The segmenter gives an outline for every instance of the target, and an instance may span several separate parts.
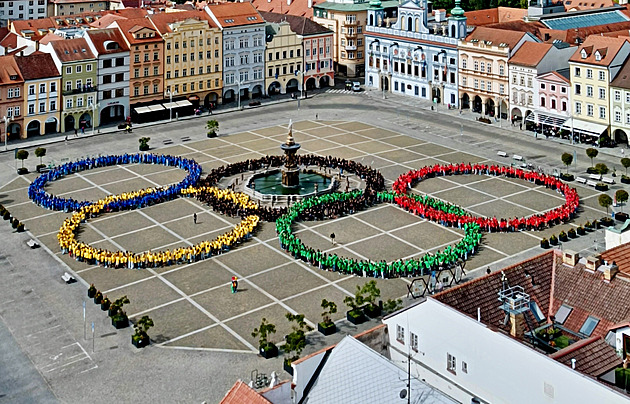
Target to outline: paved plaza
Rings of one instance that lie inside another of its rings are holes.
[[[126,308],[131,320],[148,314],[157,325],[151,331],[152,340],[162,346],[257,353],[257,343],[250,335],[263,316],[278,326],[277,337],[291,332],[284,316],[285,312],[303,313],[313,328],[320,320],[320,303],[323,298],[335,301],[340,309],[333,320],[343,319],[345,312],[343,300],[367,279],[323,271],[291,258],[279,248],[273,223],[262,223],[254,239],[223,255],[200,262],[146,270],[112,269],[86,265],[58,252],[56,232],[67,213],[46,211],[27,200],[26,188],[34,173],[17,179],[0,189],[0,201],[25,223],[29,231],[88,283],[92,283],[112,300],[126,294],[131,302]],[[434,252],[458,241],[464,232],[420,219],[391,204],[381,204],[366,211],[333,220],[299,223],[297,232],[306,245],[346,257],[390,261],[420,256],[429,251]],[[302,145],[301,153],[328,154],[359,161],[379,169],[390,182],[406,171],[438,163],[465,162],[489,162],[484,158],[359,122],[329,121],[302,121],[293,124],[294,136]],[[171,249],[211,239],[231,228],[238,220],[214,212],[195,199],[181,198],[143,209],[103,215],[83,225],[77,238],[97,248],[134,251]],[[503,217],[526,216],[562,205],[562,195],[528,182],[498,177],[468,175],[433,178],[417,184],[413,189],[456,204],[477,215]],[[83,200],[93,200],[111,194],[174,183],[183,179],[185,173],[179,169],[157,165],[130,165],[103,168],[74,174],[52,183],[47,189],[53,194]],[[279,152],[278,144],[286,138],[287,126],[275,126],[234,134],[226,137],[196,141],[161,148],[156,152],[193,158],[203,166],[205,174],[215,166]],[[485,234],[479,253],[469,260],[465,270],[471,274],[528,249],[536,249],[546,232],[523,232],[511,234]],[[409,279],[378,280],[383,300],[406,296]],[[231,295],[229,286],[232,275],[239,278],[239,293]],[[583,198],[595,195],[591,190],[579,189]],[[329,233],[337,234],[337,245],[330,245]],[[195,212],[198,216],[197,225],[191,219]]]

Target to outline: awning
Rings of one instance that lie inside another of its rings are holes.
[[[154,104],[156,105],[152,105],[145,107],[148,108],[149,108],[151,112],[160,111],[165,109],[165,107],[163,105],[159,104]]]
[[[147,107],[139,107],[134,109],[137,114],[148,113],[146,112],[151,112],[151,109]]]
[[[581,120],[574,119],[572,120],[567,120],[561,128],[570,131],[573,129],[574,132],[579,132],[590,136],[599,137],[603,132],[607,130],[608,126],[607,125],[599,124]]]
[[[546,126],[551,126],[559,128],[563,126],[568,118],[564,117],[559,117],[550,115],[530,113],[526,118],[526,122],[527,121]]]
[[[170,103],[165,103],[161,105],[166,109],[177,108],[177,102],[168,102]]]
[[[179,100],[181,101],[177,101],[176,103],[178,107],[185,107],[192,106],[192,103],[190,101],[186,100]]]

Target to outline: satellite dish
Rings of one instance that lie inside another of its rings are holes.
[[[401,399],[405,399],[407,396],[407,389],[404,389],[400,391],[399,396]]]

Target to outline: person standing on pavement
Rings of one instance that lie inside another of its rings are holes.
[[[195,213],[194,212],[193,217],[194,224],[197,224],[197,214]]]
[[[238,289],[238,284],[237,277],[233,276],[235,277],[232,277],[231,288],[231,293],[236,293]]]
[[[330,235],[332,245],[335,245],[336,241],[335,240],[335,235],[336,234],[332,233]]]

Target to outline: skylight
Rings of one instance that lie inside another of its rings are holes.
[[[535,301],[531,300],[529,304],[530,306],[531,311],[534,316],[539,323],[546,319],[545,318],[545,317],[541,310]]]
[[[572,311],[573,309],[570,307],[563,304],[558,310],[556,313],[555,318],[555,322],[559,324],[564,324],[564,323]]]
[[[579,332],[587,336],[590,336],[598,324],[600,320],[592,316],[589,316],[585,321],[581,328],[580,328]]]

